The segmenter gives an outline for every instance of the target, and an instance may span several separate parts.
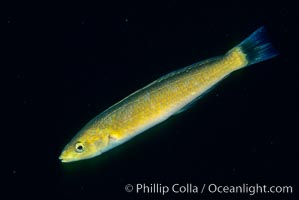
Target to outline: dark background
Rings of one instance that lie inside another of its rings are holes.
[[[160,194],[153,195],[126,193],[123,187],[127,184],[145,183],[149,184],[158,183],[170,186],[175,183],[199,185],[214,183],[221,185],[261,184],[272,185],[291,185],[297,194],[298,148],[298,53],[297,16],[295,7],[287,2],[250,4],[242,1],[238,5],[196,1],[188,2],[169,0],[158,3],[142,2],[138,3],[124,2],[99,3],[95,4],[81,3],[58,4],[34,3],[12,4],[6,7],[7,14],[4,20],[4,29],[7,34],[3,39],[5,43],[4,63],[2,67],[3,93],[3,127],[2,162],[5,167],[3,181],[6,186],[2,188],[12,198],[30,196],[76,199],[152,199],[249,198],[249,195],[184,194],[178,195],[169,194],[163,198]],[[131,93],[167,73],[198,61],[222,54],[240,42],[260,26],[266,26],[273,43],[281,54],[276,58],[247,68],[234,73],[189,110],[147,131],[130,141],[94,159],[66,164],[59,163],[58,157],[63,147],[86,122],[99,113]],[[254,195],[253,198],[272,198],[285,199],[294,198],[295,194]]]

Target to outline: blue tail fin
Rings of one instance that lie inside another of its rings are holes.
[[[261,27],[258,29],[243,41],[238,45],[237,45],[242,51],[246,56],[247,62],[248,62],[247,66],[250,65],[267,60],[274,57],[278,55],[278,51],[273,47],[268,38],[266,34],[266,29],[265,27]]]

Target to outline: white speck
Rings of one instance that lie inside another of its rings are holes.
[[[16,170],[13,170],[12,173],[15,174],[16,174]]]
[[[9,20],[6,22],[9,24],[12,22]]]
[[[21,79],[23,77],[22,74],[17,74],[16,78],[19,79]]]
[[[126,17],[125,22],[128,22],[128,18],[127,19]]]

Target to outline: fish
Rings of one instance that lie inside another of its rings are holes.
[[[122,144],[150,128],[164,121],[174,115],[182,112],[187,109],[222,80],[229,76],[232,72],[272,58],[279,54],[273,46],[268,38],[266,29],[263,25],[240,43],[222,55],[201,61],[167,74],[138,90],[107,109],[95,117],[84,126],[71,140],[63,149],[59,159],[64,163],[82,160],[92,158],[98,156],[111,149]]]

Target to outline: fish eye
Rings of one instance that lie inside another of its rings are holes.
[[[79,142],[78,142],[75,144],[76,152],[80,153],[84,151],[84,147],[83,143]]]

